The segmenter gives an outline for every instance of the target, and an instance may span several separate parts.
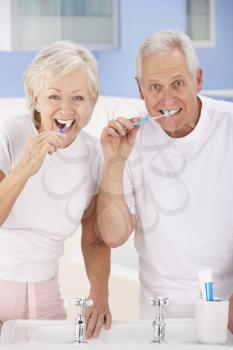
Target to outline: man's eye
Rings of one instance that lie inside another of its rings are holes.
[[[51,95],[50,94],[49,99],[54,100],[59,100],[60,98],[60,96],[56,95]]]
[[[84,99],[84,97],[79,95],[75,96],[73,96],[73,100],[76,101],[83,101]]]
[[[159,90],[160,92],[160,85],[156,84],[152,84],[150,87],[150,90],[158,92]]]
[[[182,80],[176,80],[173,84],[174,87],[177,88],[178,88],[184,85],[184,81]]]

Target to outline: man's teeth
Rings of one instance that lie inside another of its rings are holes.
[[[57,119],[57,120],[60,124],[64,124],[65,126],[63,127],[69,128],[73,122],[75,120],[65,120]]]
[[[180,111],[180,108],[176,108],[178,109],[165,110],[161,110],[162,114],[164,114],[165,117],[170,117],[176,114]]]

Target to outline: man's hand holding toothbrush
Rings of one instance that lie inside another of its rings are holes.
[[[127,119],[127,118],[120,117],[115,120],[110,121],[108,125],[102,132],[101,140],[104,156],[104,161],[103,174],[99,193],[97,199],[97,223],[102,240],[111,247],[123,243],[127,240],[134,229],[136,220],[135,216],[131,214],[125,200],[123,181],[126,161],[132,151],[135,141],[139,126],[132,124],[140,118]]]
[[[124,176],[126,161],[130,154],[134,146],[138,130],[143,124],[152,123],[157,119],[171,117],[171,113],[167,112],[159,115],[151,116],[146,116],[128,119],[123,117],[120,117],[115,120],[110,121],[108,125],[104,129],[102,133],[101,140],[104,156],[104,161],[103,175],[100,190],[97,201],[98,220],[98,225],[102,240],[111,247],[119,246],[124,243],[135,229],[136,217],[130,211],[125,200],[124,189]]]
[[[111,120],[107,126],[103,130],[101,137],[101,141],[106,162],[113,161],[117,157],[118,160],[122,159],[122,162],[126,160],[131,152],[134,145],[137,133],[139,126],[136,126],[132,123],[140,118],[128,119],[123,117],[119,117],[115,120]]]

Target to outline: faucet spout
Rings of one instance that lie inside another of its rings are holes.
[[[81,344],[87,343],[85,332],[86,332],[86,324],[85,319],[83,314],[83,310],[84,306],[91,306],[93,305],[93,301],[83,297],[81,298],[76,298],[71,300],[71,304],[76,305],[78,308],[78,312],[75,321],[75,326],[74,339],[72,343],[83,343]]]

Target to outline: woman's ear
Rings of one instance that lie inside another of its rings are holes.
[[[33,103],[34,107],[37,112],[40,112],[40,109],[38,101],[38,96],[34,94],[32,95]]]
[[[91,104],[92,108],[94,108],[97,101],[99,97],[99,92],[97,92],[95,96],[91,97]]]
[[[138,88],[141,99],[144,100],[144,96],[142,92],[141,85],[138,77],[135,77],[135,79],[137,83]]]

